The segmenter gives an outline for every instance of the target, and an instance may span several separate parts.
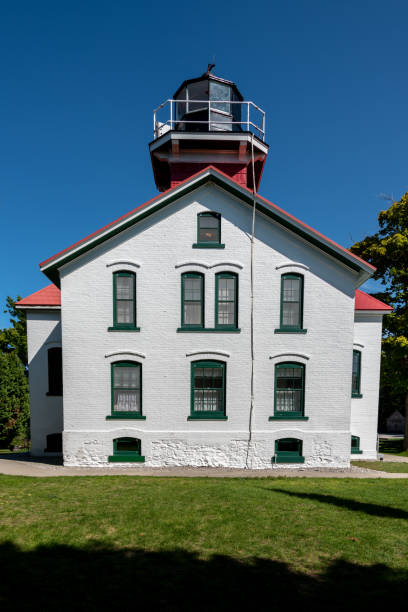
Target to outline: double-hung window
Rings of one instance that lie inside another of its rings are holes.
[[[226,364],[218,361],[196,361],[191,364],[191,413],[189,419],[227,419],[225,412],[225,393],[226,371]]]
[[[216,274],[215,291],[215,328],[222,329],[234,329],[238,327],[238,278],[236,274],[232,273],[221,272],[221,273]]]
[[[275,332],[306,332],[302,329],[303,323],[303,275],[290,273],[282,275],[281,280],[281,294],[280,317],[280,328]]]
[[[362,398],[361,391],[361,352],[357,350],[353,350],[352,378],[352,397],[357,398]]]
[[[297,363],[280,363],[275,366],[275,383],[274,406],[274,416],[269,420],[280,419],[300,419],[305,420],[309,418],[304,416],[305,365]]]
[[[181,327],[184,328],[196,329],[204,327],[204,276],[199,273],[183,273],[181,279]]]
[[[113,327],[109,330],[139,330],[136,326],[136,276],[133,272],[123,271],[118,271],[113,274]]]
[[[110,419],[115,418],[129,419],[133,418],[140,419],[145,419],[142,415],[142,367],[139,363],[127,361],[122,361],[111,364],[111,414],[106,418]]]
[[[221,244],[221,217],[220,213],[208,211],[197,214],[197,242],[193,244],[193,248],[225,248],[225,244]]]

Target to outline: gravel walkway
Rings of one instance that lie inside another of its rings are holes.
[[[120,468],[116,466],[104,468],[86,467],[67,467],[57,464],[58,459],[52,458],[29,458],[26,454],[22,455],[15,454],[11,455],[2,454],[0,458],[0,474],[37,477],[76,476],[132,475],[137,476],[175,477],[202,477],[253,478],[278,477],[351,478],[369,478],[408,479],[408,473],[389,473],[353,466],[349,469],[306,468],[292,469],[273,468],[265,470],[249,470],[228,468],[188,467],[149,468],[144,466]]]

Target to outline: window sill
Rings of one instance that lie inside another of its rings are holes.
[[[363,396],[362,394],[356,393],[352,393],[352,396],[350,397],[355,398],[362,398]]]
[[[118,327],[113,326],[107,328],[107,331],[120,332],[140,332],[140,327],[128,327],[130,328]]]
[[[307,329],[295,328],[292,329],[288,328],[278,328],[274,330],[275,335],[276,334],[281,333],[288,333],[305,334],[307,333]]]
[[[267,419],[270,421],[277,420],[294,420],[305,421],[309,420],[309,416],[297,415],[273,415],[275,416],[271,416]]]
[[[108,462],[116,462],[120,463],[131,462],[145,462],[145,457],[140,455],[126,454],[122,454],[124,455],[114,455],[108,456]]]
[[[146,420],[146,416],[143,415],[138,413],[120,413],[118,414],[114,414],[108,415],[106,416],[106,420],[111,420],[120,419],[124,420],[129,419]]]
[[[363,454],[363,451],[359,450],[355,449],[357,450],[351,449],[351,454]]]
[[[193,414],[189,416],[188,415],[187,420],[228,420],[228,417],[222,414]]]
[[[201,333],[199,332],[206,333],[240,333],[242,329],[238,328],[210,328],[196,327],[198,328],[190,327],[192,328],[185,327],[181,327],[176,329],[177,333],[190,333],[188,332],[197,333]]]
[[[46,396],[51,397],[62,397],[63,394],[62,393],[58,393],[46,392]]]
[[[299,456],[287,457],[279,455],[276,455],[272,457],[272,463],[280,463],[284,464],[297,463],[304,463],[305,459],[303,456]]]
[[[223,249],[225,248],[225,244],[217,243],[194,243],[191,248],[200,249],[208,249],[206,248],[213,249]]]

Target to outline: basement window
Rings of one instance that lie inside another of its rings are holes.
[[[141,453],[141,440],[136,438],[128,437],[124,437],[120,438],[113,439],[113,455],[108,457],[108,462],[145,462],[145,457]]]
[[[362,452],[360,449],[360,438],[357,436],[353,436],[352,434],[351,439],[351,454],[362,454]]]
[[[288,438],[280,439],[275,441],[275,455],[272,459],[272,463],[304,463],[304,458],[302,455],[302,442],[300,439]]]

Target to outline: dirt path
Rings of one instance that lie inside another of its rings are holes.
[[[37,477],[76,476],[134,475],[139,476],[176,477],[200,477],[255,478],[276,477],[353,478],[369,478],[408,479],[408,473],[387,473],[353,466],[349,469],[305,468],[288,469],[274,468],[263,470],[250,470],[226,468],[190,467],[180,467],[150,468],[146,466],[130,467],[106,467],[101,468],[91,467],[68,467],[57,465],[55,461],[44,459],[29,459],[23,455],[0,455],[0,474]]]

